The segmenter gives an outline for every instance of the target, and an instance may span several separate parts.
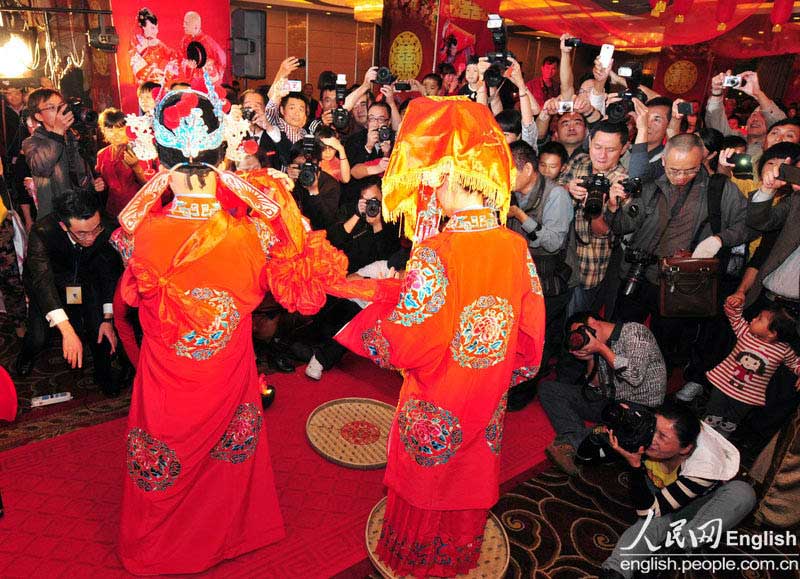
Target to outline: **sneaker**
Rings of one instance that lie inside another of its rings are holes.
[[[674,396],[679,400],[685,402],[690,402],[697,396],[702,393],[704,389],[703,385],[696,382],[687,382]]]
[[[305,370],[305,375],[310,378],[316,380],[320,380],[324,369],[321,363],[312,355]]]
[[[545,453],[552,463],[568,475],[573,476],[579,472],[574,459],[576,452],[575,448],[570,444],[565,442],[561,443],[554,442],[545,449]]]

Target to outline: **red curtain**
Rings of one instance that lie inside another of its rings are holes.
[[[615,4],[602,0],[575,0],[568,2],[557,0],[538,0],[534,4],[528,0],[500,0],[500,14],[534,30],[543,30],[556,35],[568,32],[583,39],[585,43],[596,45],[612,43],[621,49],[659,49],[664,46],[694,44],[713,39],[723,33],[716,29],[718,2],[726,3],[731,0],[695,0],[691,4],[691,9],[684,13],[684,22],[675,23],[674,19],[680,12],[680,2],[666,3],[665,10],[659,17],[653,17],[650,12],[651,6],[649,2],[621,1]],[[738,3],[733,0],[733,11],[727,26],[729,31],[769,2]],[[488,8],[495,0],[477,0],[477,4]]]

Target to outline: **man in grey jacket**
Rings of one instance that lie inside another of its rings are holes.
[[[719,130],[724,135],[735,135],[746,136],[748,144],[746,153],[753,157],[754,164],[764,149],[764,140],[769,128],[776,122],[786,118],[785,113],[761,90],[757,73],[750,71],[744,72],[738,75],[743,82],[736,89],[752,97],[758,102],[758,106],[749,117],[746,126],[747,130],[745,135],[740,131],[731,129],[726,116],[724,106],[725,89],[724,84],[725,77],[732,76],[730,70],[713,77],[711,83],[711,95],[708,100],[705,119],[707,127]]]
[[[621,266],[621,276],[623,280],[629,277],[632,265],[640,256],[646,265],[643,277],[632,291],[627,282],[623,284],[619,294],[617,316],[621,320],[643,322],[650,315],[652,328],[663,350],[672,340],[667,337],[686,321],[681,319],[666,320],[659,315],[659,272],[656,258],[673,256],[680,250],[693,250],[693,257],[711,258],[723,247],[733,247],[746,241],[751,236],[745,222],[747,202],[736,186],[729,181],[724,181],[721,198],[720,232],[713,232],[709,217],[708,193],[710,178],[702,166],[703,154],[703,142],[695,134],[681,134],[670,139],[666,145],[663,161],[666,175],[644,186],[641,198],[628,200],[621,186],[613,185],[605,217],[616,235],[632,234],[626,248],[626,257]]]
[[[508,214],[508,227],[526,237],[531,256],[536,266],[542,285],[545,298],[546,316],[545,342],[539,376],[548,374],[548,360],[559,351],[562,339],[566,308],[571,296],[571,289],[568,285],[571,275],[571,268],[565,263],[566,243],[574,212],[572,200],[565,189],[539,173],[537,154],[527,142],[520,140],[512,143],[510,147],[517,171],[513,201]],[[520,410],[532,400],[535,394],[535,377],[512,388],[509,393],[508,407],[509,411]]]
[[[102,178],[93,178],[90,167],[80,155],[76,138],[71,128],[74,122],[74,116],[60,93],[52,89],[40,88],[31,93],[28,100],[28,106],[35,120],[42,124],[22,144],[22,151],[29,166],[35,184],[37,201],[37,221],[53,212],[58,199],[67,191],[71,189],[93,187],[97,192],[105,190],[105,184]]]

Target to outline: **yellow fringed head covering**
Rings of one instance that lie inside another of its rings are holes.
[[[449,175],[451,188],[457,184],[469,191],[479,193],[494,207],[499,210],[501,222],[505,223],[515,171],[511,154],[504,135],[487,106],[473,102],[466,97],[419,97],[410,102],[397,136],[391,157],[382,182],[384,217],[395,222],[402,215],[406,237],[413,240],[418,213],[425,209],[433,189],[441,184],[445,176]]]

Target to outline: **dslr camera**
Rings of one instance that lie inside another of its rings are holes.
[[[249,107],[241,108],[241,113],[242,119],[251,122],[254,120],[256,114],[255,110]]]
[[[577,351],[582,349],[590,342],[590,336],[596,336],[596,330],[585,324],[581,324],[580,326],[568,332],[565,338],[565,346],[569,352]]]
[[[621,448],[629,452],[636,452],[642,447],[646,448],[651,445],[656,427],[656,415],[646,406],[630,402],[609,401],[601,414],[601,420],[614,434]]]
[[[382,126],[378,128],[378,136],[379,142],[391,142],[394,137],[394,132],[390,126]]]
[[[394,83],[398,78],[392,74],[391,70],[387,67],[379,67],[375,81],[377,84],[384,85],[388,85]]]
[[[582,179],[581,186],[587,189],[588,192],[583,204],[584,217],[588,220],[595,219],[602,214],[603,207],[610,190],[611,184],[608,178],[604,174],[600,173],[588,176]]]
[[[732,172],[733,176],[740,179],[753,179],[753,165],[751,155],[738,153],[733,155],[729,158],[729,162],[733,165]]]
[[[344,104],[347,94],[346,76],[343,74],[337,74],[335,89],[336,108],[332,110],[332,124],[336,129],[341,131],[346,129],[349,124],[349,112],[344,108]]]
[[[606,110],[607,117],[610,122],[617,123],[625,122],[626,118],[629,113],[634,111],[633,98],[638,98],[643,104],[648,100],[646,94],[638,88],[617,93],[622,100],[609,104]]]
[[[370,199],[366,200],[366,205],[364,215],[369,218],[373,218],[378,216],[381,212],[381,201],[375,197]]]
[[[303,164],[300,168],[300,172],[298,178],[298,182],[306,188],[312,185],[315,181],[319,172],[319,166],[314,162],[316,150],[316,138],[312,135],[307,135],[303,137],[303,153],[305,160]]]
[[[83,104],[81,99],[73,97],[67,99],[63,106],[73,114],[74,120],[73,127],[76,131],[81,132],[89,131],[95,129],[98,125],[99,114]]]
[[[642,280],[648,267],[657,261],[657,257],[644,249],[638,248],[628,247],[625,252],[625,260],[631,265],[626,276],[623,292],[624,296],[632,296],[637,290]]]
[[[484,81],[488,87],[498,87],[502,84],[505,72],[512,64],[508,58],[515,56],[511,52],[507,50],[507,38],[506,29],[503,20],[499,15],[489,13],[487,27],[491,32],[494,47],[494,51],[487,54],[486,57],[490,65],[488,69],[484,72]]]

